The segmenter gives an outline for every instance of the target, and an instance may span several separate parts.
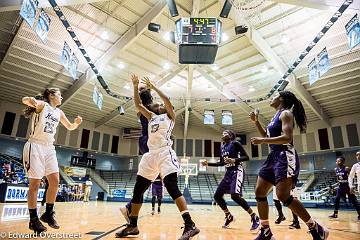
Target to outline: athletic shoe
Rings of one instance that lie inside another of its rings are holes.
[[[231,223],[235,222],[236,219],[235,218],[232,214],[228,214],[225,218],[224,225],[221,227],[226,228],[228,228],[229,227]]]
[[[126,206],[122,207],[120,207],[120,211],[127,223],[130,224],[130,216],[131,208],[131,204],[127,204]]]
[[[334,213],[328,217],[331,219],[335,219],[338,218],[338,214]]]
[[[275,240],[275,238],[274,238],[272,233],[269,227],[267,228],[263,228],[263,226],[260,230],[260,233],[255,240]]]
[[[36,235],[37,234],[40,234],[42,232],[46,232],[47,230],[47,229],[41,222],[37,216],[36,218],[30,219],[29,225],[29,229],[34,231]]]
[[[155,214],[155,210],[152,210],[151,213],[151,215],[154,215]]]
[[[158,207],[158,211],[157,211],[159,215],[161,212],[160,207]]]
[[[255,216],[251,217],[251,221],[252,223],[250,231],[252,232],[256,232],[258,229],[260,225],[260,222],[259,217],[254,214],[254,215]]]
[[[59,229],[60,227],[57,223],[55,219],[55,213],[56,212],[52,211],[48,213],[46,211],[40,218],[40,220],[47,223],[49,226],[55,229]]]
[[[281,222],[286,220],[285,216],[283,215],[279,215],[275,222],[275,224],[280,224]]]
[[[180,228],[184,228],[184,230],[182,236],[177,240],[188,240],[192,238],[192,237],[196,235],[201,231],[194,225],[196,224],[189,225],[185,224],[185,226]]]
[[[116,237],[119,238],[120,238],[132,235],[137,235],[139,234],[139,230],[137,226],[132,226],[129,224],[126,224],[122,226],[125,226],[125,228],[115,234]]]
[[[290,226],[289,224],[289,228],[292,229],[300,229],[301,228],[299,222],[293,222]]]
[[[312,235],[313,239],[314,240],[325,240],[327,239],[329,235],[329,231],[328,230],[317,223],[315,221],[314,227],[310,229],[309,228],[309,233]]]

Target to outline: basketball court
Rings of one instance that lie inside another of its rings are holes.
[[[81,234],[81,239],[115,239],[115,233],[124,222],[119,210],[119,203],[93,202],[87,204],[81,203],[61,203],[57,204],[57,217],[62,228],[58,230],[49,230],[48,233]],[[197,239],[217,240],[236,239],[254,239],[257,235],[250,233],[250,218],[245,212],[237,207],[230,207],[230,210],[234,213],[237,218],[236,222],[228,229],[221,228],[223,221],[223,214],[217,206],[201,205],[190,205],[190,210],[196,223],[201,227],[201,232]],[[141,232],[137,239],[176,239],[181,235],[182,231],[179,226],[182,224],[182,220],[173,204],[165,204],[160,215],[150,215],[151,208],[150,204],[145,204],[140,215],[139,223]],[[359,234],[360,228],[359,223],[355,222],[353,212],[342,212],[339,220],[335,221],[329,221],[328,218],[329,211],[314,209],[309,210],[320,223],[325,223],[332,233],[329,239],[340,240],[351,240],[359,238]],[[11,205],[12,210],[4,215],[4,211],[8,211],[6,205],[1,204],[2,227],[1,231],[8,233],[18,233],[29,234],[27,227],[27,216],[21,216],[22,209],[27,205]],[[276,234],[277,239],[310,239],[307,231],[307,227],[301,222],[301,230],[291,230],[287,227],[290,221],[286,221],[279,225],[272,225],[273,230]],[[271,210],[270,219],[275,219],[276,215]],[[287,219],[291,219],[290,214],[286,214]],[[13,219],[4,221],[4,217],[6,218]]]
[[[22,98],[26,96],[33,97],[48,88],[59,88],[63,98],[60,108],[72,122],[79,115],[84,120],[76,130],[70,131],[60,124],[54,137],[61,178],[59,191],[55,205],[56,218],[61,228],[57,230],[48,227],[46,239],[115,239],[115,233],[126,222],[118,209],[131,199],[139,163],[142,157],[139,142],[142,132],[133,97],[132,74],[148,78],[171,100],[176,116],[171,138],[181,168],[179,187],[187,202],[192,218],[201,232],[195,239],[210,240],[255,239],[257,235],[250,232],[250,216],[239,206],[235,206],[229,196],[224,197],[237,221],[224,230],[224,213],[215,203],[214,194],[226,171],[224,166],[217,167],[201,166],[202,161],[217,162],[220,156],[223,130],[233,130],[250,158],[244,165],[245,176],[243,194],[256,214],[255,185],[261,163],[267,159],[270,146],[251,144],[251,138],[260,136],[249,118],[249,112],[257,112],[260,125],[267,126],[276,112],[268,103],[277,92],[290,90],[303,104],[308,122],[306,134],[294,129],[293,144],[300,158],[299,197],[315,220],[330,230],[329,240],[360,240],[360,222],[354,209],[347,203],[341,202],[338,220],[328,219],[334,210],[334,197],[330,191],[339,187],[334,172],[338,156],[346,157],[345,165],[350,168],[357,162],[355,154],[360,148],[360,0],[101,0],[0,0],[0,239],[29,239],[29,212],[26,204],[28,186],[22,159],[23,146],[31,134],[31,121],[24,116]],[[153,240],[178,239],[182,233],[183,219],[165,190],[161,214],[151,215],[151,191],[146,191],[139,219],[140,234],[133,239]],[[270,206],[270,225],[276,239],[293,240],[311,239],[306,225],[300,221],[301,229],[289,229],[292,219],[291,211],[283,207],[286,220],[279,224],[274,224],[277,214],[271,193],[268,198]],[[39,205],[45,191],[42,187],[37,196],[39,214],[46,210]],[[86,187],[90,192],[90,202],[83,201]],[[154,92],[152,101],[160,102],[161,98]],[[360,175],[353,182],[359,191]]]

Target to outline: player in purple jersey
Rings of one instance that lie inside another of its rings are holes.
[[[154,215],[155,213],[155,207],[156,197],[158,201],[158,213],[159,215],[161,211],[160,207],[162,202],[163,194],[163,183],[161,178],[160,175],[159,175],[152,184],[151,186],[152,192],[152,210],[151,214]]]
[[[306,131],[307,121],[305,111],[301,102],[294,94],[289,91],[280,91],[271,100],[269,105],[277,111],[269,124],[266,131],[261,125],[258,120],[258,114],[252,112],[249,114],[250,118],[255,125],[261,136],[251,138],[252,144],[269,144],[271,150],[266,160],[262,165],[259,174],[255,191],[261,226],[261,231],[256,240],[269,240],[274,239],[273,235],[270,229],[268,217],[269,211],[267,196],[273,186],[276,185],[276,195],[283,204],[289,208],[306,223],[314,240],[326,240],[330,232],[318,224],[311,217],[300,201],[291,196],[290,192],[296,183],[300,169],[298,156],[293,146],[293,130],[296,123],[302,133]]]
[[[356,195],[352,193],[351,193],[348,181],[348,177],[350,170],[349,168],[345,166],[345,159],[342,155],[336,159],[336,163],[337,167],[335,168],[335,172],[337,180],[339,184],[337,191],[335,202],[335,209],[333,214],[329,216],[329,218],[334,219],[338,218],[338,211],[340,203],[340,199],[342,198],[346,201],[346,194],[358,213],[358,219],[360,222],[360,207],[357,201]]]
[[[231,223],[235,221],[235,219],[228,209],[226,203],[224,199],[224,194],[231,194],[232,201],[234,201],[246,211],[248,212],[251,217],[252,225],[250,231],[256,231],[259,226],[259,220],[258,216],[254,213],[244,198],[242,198],[242,191],[244,179],[244,169],[242,165],[242,161],[248,161],[249,158],[241,143],[235,140],[235,133],[229,130],[225,130],[222,135],[222,139],[224,143],[221,147],[221,156],[219,162],[215,163],[208,163],[206,160],[200,163],[204,166],[226,166],[226,172],[224,177],[220,183],[214,195],[214,199],[220,207],[225,213],[225,220],[223,228],[228,228]]]

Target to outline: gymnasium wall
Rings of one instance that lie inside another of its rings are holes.
[[[130,161],[134,162],[132,167],[136,170],[138,162],[138,144],[136,139],[130,140],[122,139],[122,130],[106,126],[102,126],[96,129],[94,122],[84,121],[82,125],[76,131],[68,131],[62,126],[59,127],[56,137],[56,144],[60,146],[57,151],[60,164],[68,166],[72,155],[83,154],[80,152],[85,150],[92,154],[98,159],[97,168],[109,170],[120,170],[118,169],[128,170]],[[331,119],[331,126],[327,126],[323,121],[310,122],[306,134],[301,134],[296,130],[294,136],[294,143],[296,148],[303,163],[302,168],[310,170],[335,167],[335,151],[349,152],[349,164],[354,161],[355,151],[360,148],[359,144],[360,128],[360,114],[355,114]],[[216,131],[212,128],[204,125],[204,127],[195,127],[189,126],[188,137],[184,142],[183,135],[183,126],[176,126],[173,133],[175,137],[174,143],[174,147],[180,159],[186,153],[187,156],[192,156],[191,162],[198,163],[199,159],[205,158],[210,159],[219,152],[214,144],[220,142],[221,133]],[[0,101],[0,126],[2,129],[6,111],[15,115],[12,129],[9,135],[1,134],[5,136],[17,137],[23,140],[29,135],[30,128],[30,124],[26,125],[22,113],[23,105]],[[260,135],[254,132],[246,134],[246,141],[245,149],[253,160],[265,159],[268,153],[268,147],[264,145],[259,146],[256,156],[249,142],[251,137]],[[0,152],[12,152],[20,157],[23,143],[14,143],[8,144],[1,141]],[[89,130],[89,140],[87,148],[80,148],[83,129]],[[117,147],[117,153],[111,153],[112,140],[114,136],[120,138]],[[257,171],[260,162],[253,161],[247,164],[250,171]],[[325,143],[320,144],[320,135],[324,136],[324,132],[327,137]],[[218,172],[216,168],[209,171]],[[205,151],[207,141],[208,151]],[[71,116],[68,117],[73,120]]]

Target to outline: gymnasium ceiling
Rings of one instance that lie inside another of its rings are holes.
[[[215,109],[216,125],[210,126],[221,131],[221,110],[233,110],[233,129],[244,133],[254,131],[247,114],[251,108],[259,108],[264,120],[270,120],[274,112],[268,105],[268,101],[257,103],[234,103],[215,101],[211,102],[199,101],[193,98],[209,98],[225,100],[229,98],[246,99],[264,96],[311,41],[327,22],[343,1],[307,0],[278,0],[265,2],[259,19],[251,20],[253,35],[235,35],[234,30],[237,12],[232,9],[230,17],[222,20],[223,30],[230,38],[219,46],[215,65],[194,65],[189,69],[188,65],[179,65],[176,45],[163,38],[164,32],[175,30],[175,22],[179,17],[171,18],[165,0],[113,0],[109,1],[83,0],[57,0],[59,5],[88,53],[113,91],[121,95],[132,96],[131,84],[129,77],[132,72],[142,76],[147,76],[161,83],[161,89],[172,98],[178,114],[177,122],[186,132],[187,126],[202,126],[202,116],[204,109]],[[95,81],[89,68],[81,54],[52,9],[48,7],[46,0],[40,0],[40,4],[52,18],[47,43],[43,44],[36,34],[19,16],[19,0],[3,0],[0,4],[0,99],[19,103],[22,96],[36,94],[46,87],[57,87],[61,89],[66,100],[61,109],[70,116],[81,115],[84,119],[95,122],[97,126],[106,125],[118,128],[139,126],[136,120],[136,113],[131,101],[125,104],[125,115],[119,115],[116,109],[125,102],[108,96],[103,90],[104,98],[103,110],[99,111],[91,99]],[[291,83],[288,88],[292,90],[303,100],[309,121],[323,120],[329,122],[335,117],[360,112],[360,47],[349,51],[344,25],[360,10],[360,1],[355,1],[351,6],[296,69],[291,77]],[[307,65],[325,46],[328,50],[332,68],[316,83],[310,86],[308,82]],[[74,81],[60,63],[60,55],[65,40],[75,52],[80,61],[78,69],[78,80]],[[224,1],[212,0],[200,0],[199,17],[218,17]],[[190,16],[193,8],[193,0],[176,0],[180,16]],[[149,22],[161,23],[162,32],[156,33],[146,30]],[[192,69],[193,79],[188,93],[188,76]],[[190,105],[192,112],[183,111]],[[289,42],[281,41],[285,34]],[[169,70],[163,69],[166,63],[170,66]],[[178,100],[191,97],[192,101]]]

